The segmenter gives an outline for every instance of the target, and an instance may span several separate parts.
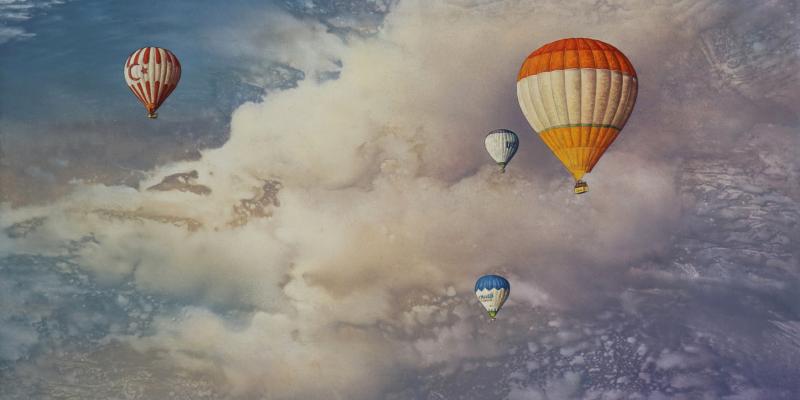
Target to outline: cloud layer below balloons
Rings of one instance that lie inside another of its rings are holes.
[[[346,41],[300,20],[277,24],[282,36],[303,39],[284,53],[288,64],[296,54],[308,77],[330,69],[333,56],[343,65],[337,80],[305,79],[295,88],[269,94],[261,102],[244,104],[233,113],[230,138],[221,148],[204,151],[200,160],[163,165],[152,172],[138,187],[78,185],[72,194],[45,206],[3,209],[3,284],[15,295],[3,300],[0,359],[19,362],[5,375],[23,382],[14,394],[22,395],[32,375],[54,377],[47,390],[61,389],[55,370],[76,360],[124,371],[75,378],[105,381],[107,391],[124,384],[140,396],[276,398],[455,398],[458,393],[497,393],[513,398],[598,398],[706,393],[715,396],[782,396],[797,385],[782,380],[765,389],[759,379],[733,367],[727,347],[709,345],[701,338],[747,321],[734,319],[703,324],[703,312],[731,313],[738,290],[753,290],[753,322],[766,323],[759,295],[773,289],[778,299],[798,283],[798,232],[791,224],[765,228],[752,218],[798,221],[798,189],[796,90],[758,91],[767,83],[781,80],[797,90],[798,80],[780,68],[760,68],[750,49],[785,67],[798,67],[797,53],[774,54],[797,12],[790,3],[760,4],[742,17],[746,2],[572,2],[508,1],[399,1],[377,35]],[[617,45],[634,63],[641,79],[639,101],[629,124],[589,178],[593,191],[579,198],[571,193],[570,177],[527,127],[516,104],[514,77],[523,56],[545,42],[568,36],[591,36]],[[513,292],[497,323],[488,326],[471,290],[476,277],[495,271],[510,278]],[[483,149],[484,133],[500,126],[520,133],[520,150],[505,175],[499,175]],[[190,183],[205,190],[146,190],[170,175],[197,170]],[[768,24],[779,27],[752,45],[750,32],[729,33],[727,47],[714,44],[721,33],[744,28],[734,23],[739,17],[757,31]],[[797,310],[777,308],[777,331],[798,339]],[[798,348],[787,345],[783,358],[766,366],[774,375],[798,360]],[[690,309],[707,301],[711,291],[717,302],[693,314],[668,313],[663,307]],[[744,346],[755,346],[755,337],[773,332],[752,329],[735,336]],[[686,372],[716,367],[729,375],[723,378]],[[74,298],[75,310],[60,316],[59,303]],[[615,352],[616,361],[602,361],[603,351]],[[592,368],[601,368],[613,377],[597,378]],[[44,336],[36,324],[53,325]],[[33,271],[45,278],[29,284]],[[465,376],[485,376],[462,384]]]

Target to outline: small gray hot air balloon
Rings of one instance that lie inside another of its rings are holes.
[[[518,136],[512,131],[504,129],[497,129],[490,132],[485,139],[485,145],[488,153],[500,167],[501,172],[505,173],[505,167],[511,160],[517,151],[519,144]]]

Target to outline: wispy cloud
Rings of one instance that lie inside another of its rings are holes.
[[[38,13],[57,5],[65,3],[64,0],[4,0],[0,2],[0,45],[13,40],[19,40],[34,37],[36,32],[28,32],[24,27],[14,26],[32,18]]]

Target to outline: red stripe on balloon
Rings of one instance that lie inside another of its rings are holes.
[[[144,104],[146,104],[146,102],[141,96],[136,89],[134,85],[129,85],[129,87],[130,89],[137,98],[138,100]]]
[[[155,82],[154,91],[154,97],[158,105],[159,103],[160,105],[161,99],[159,96],[160,86],[160,82],[158,81]]]
[[[137,82],[137,86],[140,94],[141,96],[145,101],[146,104],[147,102],[147,100],[144,94],[144,90],[142,86],[141,82]]]

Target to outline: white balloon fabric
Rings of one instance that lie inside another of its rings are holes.
[[[512,131],[504,129],[498,129],[490,132],[485,139],[485,146],[487,151],[492,158],[501,168],[501,172],[505,172],[505,168],[514,156],[519,146],[519,140],[517,135]]]

